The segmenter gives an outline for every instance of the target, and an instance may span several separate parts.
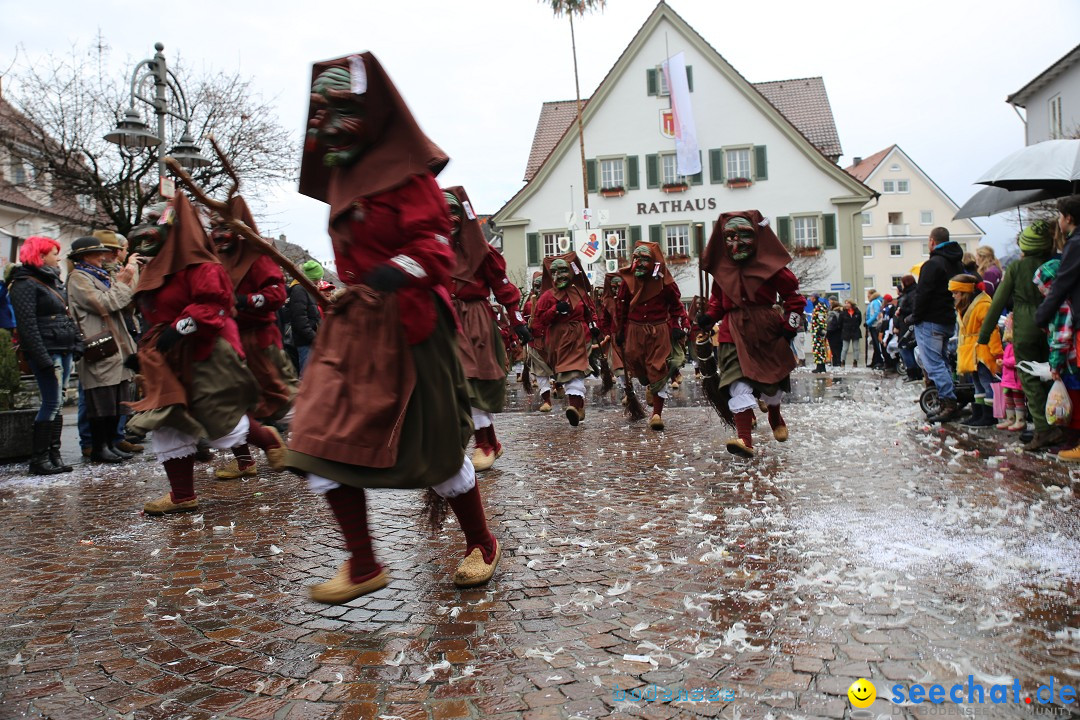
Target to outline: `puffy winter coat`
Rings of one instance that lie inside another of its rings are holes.
[[[862,312],[856,307],[851,314],[846,308],[840,311],[840,315],[842,331],[842,338],[844,341],[853,340],[859,340],[862,336]]]
[[[956,314],[951,293],[948,289],[949,280],[965,271],[960,263],[964,252],[954,240],[937,245],[930,253],[930,258],[921,266],[915,297],[916,302],[913,314],[915,324],[926,322],[942,325],[949,329],[956,323]]]
[[[295,347],[309,346],[313,344],[321,319],[317,303],[307,290],[294,280],[289,286],[288,303],[289,314],[288,318],[292,331],[292,340]]]
[[[65,287],[56,268],[21,265],[13,269],[8,285],[9,294],[15,314],[17,330],[22,348],[29,363],[39,369],[51,367],[53,354],[70,354],[82,346],[76,326],[68,313],[65,297]]]

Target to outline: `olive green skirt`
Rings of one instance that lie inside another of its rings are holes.
[[[417,381],[407,404],[400,437],[396,465],[386,468],[374,468],[338,462],[290,450],[286,462],[289,467],[305,473],[312,473],[344,485],[361,488],[417,489],[431,487],[447,480],[460,470],[464,461],[465,449],[473,433],[469,396],[458,354],[454,322],[440,306],[434,331],[427,339],[410,347]]]
[[[471,407],[491,413],[502,413],[505,404],[507,382],[505,376],[501,379],[485,379],[466,378],[466,384]],[[492,346],[500,367],[506,367],[506,350],[496,323],[491,323],[492,339]]]
[[[779,383],[766,384],[751,380],[745,377],[740,366],[736,346],[732,343],[720,343],[717,347],[717,360],[719,380],[719,387],[724,388],[741,379],[748,384],[755,390],[755,394],[773,395],[780,390],[790,392],[790,376]]]

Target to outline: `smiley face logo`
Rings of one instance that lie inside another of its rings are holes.
[[[851,685],[848,690],[848,698],[852,705],[857,708],[867,708],[876,700],[876,688],[870,681],[860,678]]]

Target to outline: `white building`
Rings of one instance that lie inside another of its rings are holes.
[[[1007,98],[1007,102],[1017,108],[1026,109],[1025,128],[1025,144],[1030,145],[1049,139],[1077,137],[1080,132],[1080,46],[1077,46],[1018,91]]]
[[[601,279],[608,265],[623,264],[638,240],[655,240],[665,249],[685,299],[702,292],[696,263],[721,212],[758,208],[797,255],[819,257],[820,282],[804,291],[828,290],[832,284],[850,283],[854,297],[862,297],[863,271],[861,209],[875,193],[836,165],[841,149],[821,77],[751,84],[664,2],[659,3],[584,107],[583,119],[593,226],[605,237],[618,235],[621,244],[588,269]],[[522,189],[495,214],[494,221],[503,235],[503,250],[511,275],[519,282],[539,268],[544,256],[558,253],[558,238],[568,235],[571,197],[580,219],[582,174],[574,101],[543,104]],[[664,115],[671,105],[659,66],[668,57],[684,52],[703,171],[686,179],[675,173],[674,140],[664,133]]]
[[[880,194],[876,202],[867,206],[861,214],[863,241],[862,249],[864,268],[863,284],[866,289],[875,288],[880,294],[897,294],[901,278],[929,257],[929,233],[935,227],[942,226],[949,230],[951,237],[966,251],[974,251],[983,236],[981,228],[970,219],[952,220],[959,207],[897,144],[865,158],[856,158],[847,172]]]

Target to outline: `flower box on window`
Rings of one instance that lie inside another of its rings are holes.
[[[626,191],[624,187],[617,187],[601,188],[600,195],[604,197],[620,197],[626,194]]]
[[[729,178],[726,182],[727,187],[732,188],[744,188],[752,185],[752,180],[748,178],[737,177],[735,178]]]
[[[822,254],[823,250],[821,247],[796,247],[794,250],[796,256],[816,256]]]
[[[668,193],[683,192],[687,190],[689,186],[686,182],[680,182],[676,183],[662,184],[662,191]]]
[[[689,255],[685,254],[676,254],[672,255],[668,255],[666,259],[667,264],[672,265],[680,265],[688,263],[691,259]]]

